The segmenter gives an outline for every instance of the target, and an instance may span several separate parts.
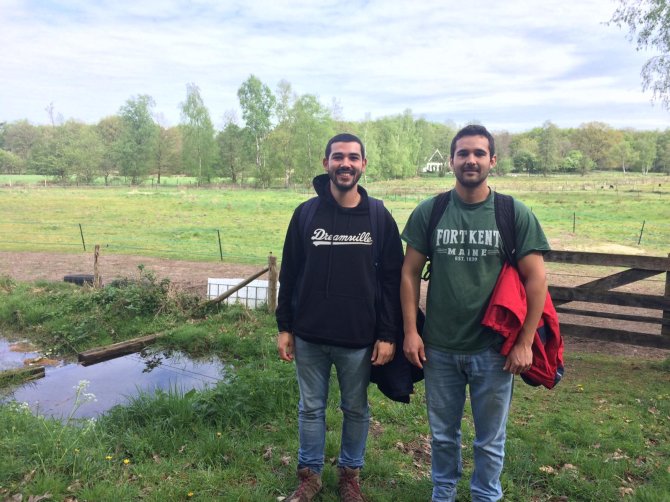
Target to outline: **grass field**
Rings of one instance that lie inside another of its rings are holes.
[[[229,188],[189,188],[172,185],[132,187],[42,187],[38,184],[0,188],[0,250],[78,252],[99,243],[105,253],[142,255],[201,261],[225,261],[251,263],[264,263],[269,252],[280,257],[285,231],[294,208],[312,194],[307,190],[258,190]],[[663,256],[667,254],[670,241],[670,178],[663,176],[620,175],[614,172],[586,177],[491,177],[491,183],[496,189],[516,196],[525,202],[539,218],[554,248],[570,250],[618,251]],[[402,230],[409,215],[419,201],[452,185],[453,177],[371,183],[367,186],[371,194],[383,198]]]
[[[104,343],[158,330],[168,333],[161,343],[167,348],[184,350],[194,355],[216,356],[231,365],[228,377],[215,388],[204,392],[160,392],[135,398],[126,406],[119,406],[95,422],[34,417],[22,404],[0,404],[0,500],[21,500],[162,501],[272,501],[288,494],[294,488],[297,444],[297,387],[293,365],[280,362],[276,356],[273,315],[234,307],[206,310],[196,317],[189,315],[194,304],[179,298],[152,280],[94,290],[65,283],[18,284],[0,277],[0,326],[55,352],[69,354]],[[502,479],[506,502],[611,501],[667,502],[670,489],[670,362],[574,353],[566,353],[566,376],[554,390],[530,387],[517,380],[508,427],[505,468]],[[423,383],[419,383],[409,405],[389,401],[374,386],[370,386],[371,425],[362,484],[369,502],[412,502],[430,499],[430,448]],[[336,380],[333,376],[327,414],[325,489],[319,502],[337,501],[335,469],[331,464],[338,452],[341,422]],[[473,417],[467,405],[463,427],[464,476],[459,486],[459,502],[470,502],[468,483],[472,468]],[[84,381],[74,393],[74,407],[84,406],[90,398]]]
[[[269,252],[280,257],[286,228],[294,208],[312,194],[306,190],[257,190],[228,188],[189,188],[173,186],[113,187],[42,187],[38,184],[0,188],[0,251],[32,251],[79,252],[100,243],[104,253],[163,257],[199,261],[223,261],[263,264]],[[633,175],[624,177],[615,173],[589,177],[493,177],[490,182],[496,189],[516,196],[526,203],[538,217],[555,249],[627,252],[663,256],[667,254],[670,241],[670,178]],[[372,183],[367,186],[371,194],[382,198],[402,229],[409,215],[419,201],[452,185],[453,177]]]

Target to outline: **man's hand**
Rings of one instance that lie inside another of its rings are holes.
[[[415,331],[413,332],[406,332],[405,335],[403,350],[406,357],[412,364],[420,368],[423,368],[423,364],[426,360],[424,345],[423,341],[419,334]]]
[[[516,343],[512,348],[507,356],[503,370],[511,373],[515,375],[518,375],[529,370],[531,366],[533,358],[532,350],[532,346],[527,344]]]
[[[371,359],[373,366],[379,366],[384,365],[392,360],[395,352],[395,345],[394,343],[378,340],[375,343]]]
[[[294,357],[294,337],[291,333],[287,332],[279,332],[277,339],[277,347],[280,359],[289,362],[293,361]]]

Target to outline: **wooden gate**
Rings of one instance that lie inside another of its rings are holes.
[[[661,325],[657,333],[646,333],[638,331],[634,328],[620,329],[609,327],[601,327],[561,321],[561,332],[565,335],[638,345],[670,349],[670,258],[567,251],[551,251],[545,255],[545,261],[568,264],[607,267],[621,267],[625,270],[573,287],[548,286],[558,313],[621,321],[633,326],[638,323],[649,325]],[[663,294],[659,295],[614,291],[613,289],[652,277],[664,273],[665,284]],[[607,312],[575,306],[573,302],[586,302],[588,306],[597,304],[618,306],[652,310],[651,315],[642,315],[637,313]]]

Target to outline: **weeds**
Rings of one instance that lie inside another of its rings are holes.
[[[55,327],[71,338],[83,326],[94,328],[93,322],[122,334],[132,326],[146,333],[161,325],[170,329],[160,342],[171,348],[217,357],[227,362],[225,378],[216,387],[200,391],[164,391],[140,395],[123,406],[117,406],[94,422],[80,422],[65,416],[65,422],[32,415],[25,405],[0,403],[0,500],[49,496],[54,500],[276,500],[294,488],[298,429],[297,411],[298,391],[293,366],[276,359],[273,316],[237,306],[222,306],[196,321],[188,318],[160,280],[149,279],[116,285],[114,291],[98,291],[61,284],[12,285],[11,293],[0,287],[0,321],[7,327],[18,316],[25,334],[36,341],[50,340],[48,330]],[[634,500],[644,502],[666,501],[670,482],[670,374],[668,363],[570,353],[565,356],[570,375],[552,391],[517,384],[510,417],[503,483],[506,500],[514,502],[593,501]],[[419,383],[409,406],[388,401],[375,387],[370,387],[371,425],[362,484],[370,502],[428,500],[431,488],[429,431],[426,419],[423,384]],[[339,453],[341,418],[336,380],[333,376],[327,414],[325,486],[321,502],[334,502],[337,482],[332,464]],[[463,427],[463,478],[459,484],[459,500],[470,501],[468,481],[472,471],[472,417],[467,405]],[[83,381],[75,390],[75,407],[92,398]],[[117,324],[111,323],[112,312],[128,314]],[[149,300],[139,298],[139,289],[147,292]],[[56,311],[63,314],[62,324],[56,323]]]
[[[30,333],[38,340],[40,345],[59,355],[73,355],[86,349],[168,329],[183,322],[189,317],[191,309],[200,301],[197,297],[180,292],[166,279],[158,280],[155,275],[139,266],[139,279],[127,279],[116,281],[100,289],[81,287],[66,283],[37,282],[33,285],[23,284],[14,285],[10,291],[0,287],[0,325],[9,331]]]

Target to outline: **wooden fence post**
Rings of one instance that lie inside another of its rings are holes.
[[[664,294],[666,299],[670,298],[670,270],[665,272],[665,290]],[[661,335],[670,338],[670,325],[664,323],[661,327]],[[663,310],[663,321],[670,321],[670,310]],[[670,259],[670,252],[667,257]]]
[[[268,288],[268,301],[267,303],[269,312],[274,313],[276,309],[277,305],[277,291],[278,277],[277,268],[276,257],[270,254],[268,258],[269,279]]]
[[[94,250],[94,274],[93,287],[98,289],[101,285],[101,281],[100,277],[98,264],[100,249],[100,245],[96,244]]]

